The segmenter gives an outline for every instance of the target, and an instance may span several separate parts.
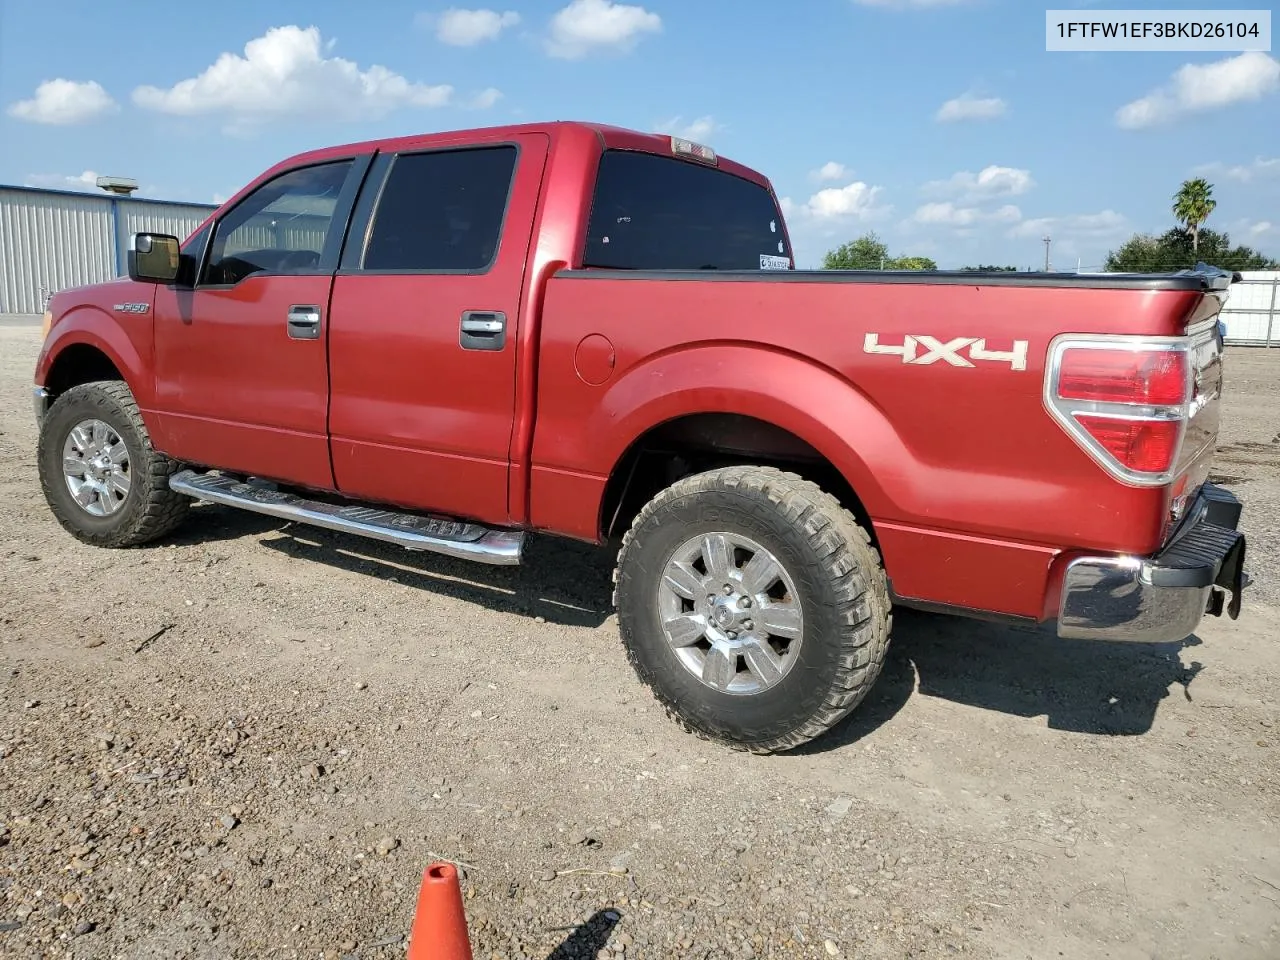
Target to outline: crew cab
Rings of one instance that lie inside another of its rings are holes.
[[[127,277],[53,296],[35,376],[40,481],[53,515],[75,538],[102,547],[133,547],[168,535],[194,498],[483,563],[517,564],[531,530],[616,548],[615,600],[622,643],[638,675],[675,719],[697,734],[755,752],[785,751],[821,734],[859,705],[881,672],[896,606],[1035,624],[1054,622],[1061,637],[1160,642],[1186,638],[1205,614],[1238,616],[1244,580],[1239,500],[1207,481],[1219,426],[1222,364],[1216,319],[1232,277],[1210,268],[1158,275],[797,270],[778,198],[766,177],[686,139],[559,121],[349,144],[297,155],[262,173],[185,239],[147,232],[133,237]]]

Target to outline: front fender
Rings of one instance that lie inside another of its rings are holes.
[[[129,319],[140,328],[136,330],[125,329],[115,316],[97,305],[77,305],[69,308],[55,323],[41,348],[37,361],[34,380],[37,385],[46,385],[51,370],[66,349],[74,345],[83,345],[97,349],[109,359],[127,383],[140,407],[145,409],[151,405],[154,381],[147,375],[148,365],[144,350],[149,355],[150,313]]]

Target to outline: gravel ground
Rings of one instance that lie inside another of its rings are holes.
[[[29,390],[38,329],[0,323],[0,905],[0,954],[17,957],[402,957],[422,868],[435,857],[460,862],[476,958],[729,957],[1271,958],[1280,957],[1279,586],[1275,572],[1280,516],[1280,352],[1233,350],[1220,474],[1245,498],[1254,585],[1240,622],[1208,620],[1196,638],[1161,646],[1058,641],[1050,633],[903,613],[883,679],[861,711],[823,740],[787,757],[741,756],[680,733],[636,682],[620,649],[607,598],[611,558],[585,547],[539,539],[518,570],[479,568],[203,505],[176,537],[152,548],[113,553],[80,546],[55,525],[37,487]]]

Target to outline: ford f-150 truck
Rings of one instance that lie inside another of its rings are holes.
[[[145,232],[132,238],[126,278],[53,296],[35,376],[40,481],[53,514],[74,537],[105,548],[140,545],[173,531],[193,498],[484,563],[517,564],[529,531],[616,547],[614,602],[626,656],[669,713],[694,733],[755,752],[787,750],[823,733],[862,701],[883,667],[895,605],[1034,624],[1054,621],[1061,637],[1157,642],[1186,638],[1205,614],[1238,616],[1244,575],[1239,500],[1206,481],[1219,427],[1222,362],[1215,321],[1232,277],[1208,267],[1165,276],[797,270],[777,196],[766,178],[698,143],[599,125],[551,122],[368,142],[302,153],[261,174],[185,239]]]

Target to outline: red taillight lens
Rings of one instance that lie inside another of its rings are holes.
[[[1141,421],[1077,414],[1075,418],[1087,433],[1103,447],[1111,457],[1128,470],[1144,473],[1160,474],[1172,469],[1177,455],[1181,424],[1178,420]]]
[[[1045,399],[1049,412],[1104,469],[1119,480],[1147,487],[1171,483],[1177,471],[1190,410],[1191,338],[1069,335],[1058,338],[1050,349]]]
[[[1147,351],[1089,348],[1068,348],[1062,356],[1057,393],[1061,399],[1116,403],[1129,403],[1155,405],[1173,405],[1185,402],[1188,379],[1188,357],[1184,351],[1158,350]]]

